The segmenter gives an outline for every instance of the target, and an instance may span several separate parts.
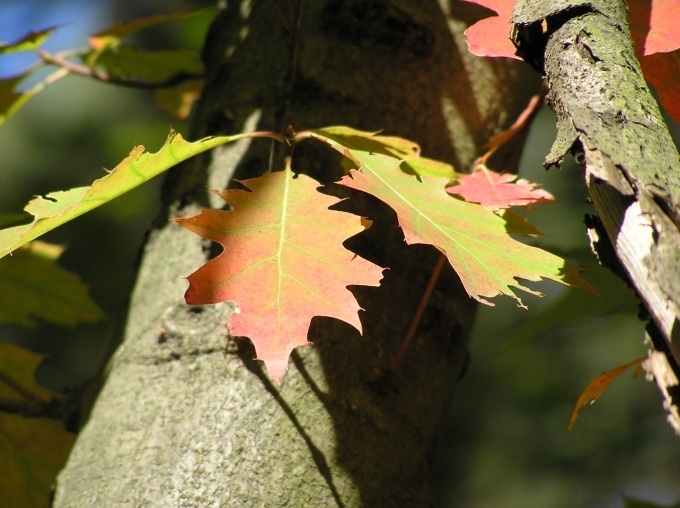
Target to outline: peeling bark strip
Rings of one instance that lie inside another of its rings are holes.
[[[512,17],[514,42],[520,56],[546,76],[550,89],[548,100],[557,117],[557,138],[546,160],[546,166],[559,165],[567,152],[580,153],[590,196],[618,259],[645,305],[652,319],[650,334],[655,348],[665,352],[676,376],[661,376],[651,369],[670,409],[669,419],[676,432],[680,433],[676,398],[670,403],[673,382],[676,392],[680,358],[680,158],[654,99],[648,90],[635,55],[628,24],[626,2],[622,0],[565,1],[561,0],[519,0]]]

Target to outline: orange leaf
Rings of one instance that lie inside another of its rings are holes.
[[[257,357],[265,363],[272,378],[278,383],[287,367],[289,353],[296,347],[306,344],[310,319],[314,316],[331,316],[347,322],[362,330],[358,315],[359,305],[346,286],[355,284],[378,285],[383,270],[341,246],[347,238],[365,230],[360,218],[328,209],[338,199],[317,192],[317,183],[303,174],[296,178],[287,170],[240,182],[253,192],[236,189],[218,193],[233,207],[233,211],[205,210],[199,215],[175,220],[183,227],[203,237],[223,244],[224,251],[188,277],[190,285],[185,295],[187,304],[206,304],[229,300],[233,301],[238,310],[231,315],[229,326],[233,335],[249,337],[255,345]]]
[[[639,366],[647,356],[645,355],[630,362],[603,373],[590,382],[583,391],[579,397],[572,412],[570,421],[566,432],[570,432],[576,420],[581,409],[586,406],[594,403],[610,385],[615,380],[623,374],[633,366]]]
[[[509,20],[516,0],[463,0],[471,3],[475,3],[496,12],[498,15],[483,19],[474,24],[465,31],[469,51],[476,56],[495,57],[505,57],[519,59],[515,54],[516,49],[510,39],[511,25]]]

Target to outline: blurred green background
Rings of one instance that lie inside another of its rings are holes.
[[[570,295],[566,288],[552,283],[538,285],[547,297],[521,296],[530,310],[519,309],[511,299],[496,299],[496,307],[481,307],[471,343],[471,362],[451,405],[432,464],[439,507],[586,507],[609,508],[622,507],[626,496],[668,504],[680,500],[680,441],[667,424],[656,387],[642,378],[623,375],[595,404],[584,409],[570,435],[565,432],[574,403],[585,385],[599,374],[644,354],[643,325],[637,318],[637,302],[627,286],[599,267],[588,252],[582,215],[594,212],[586,201],[581,175],[570,160],[559,170],[544,171],[541,163],[555,136],[552,113],[544,109],[534,123],[521,164],[521,176],[540,183],[557,197],[557,204],[540,207],[529,214],[533,223],[547,235],[537,242],[586,267],[584,275],[596,285],[602,296]],[[102,168],[112,168],[138,143],[155,152],[167,135],[170,126],[183,133],[188,127],[158,110],[151,93],[112,87],[71,76],[43,92],[0,128],[0,214],[18,212],[33,195],[86,184],[103,175]],[[48,355],[37,373],[39,382],[59,392],[90,377],[100,367],[120,323],[134,280],[136,262],[144,235],[157,211],[159,179],[47,235],[45,240],[69,246],[59,264],[78,273],[89,286],[93,296],[110,318],[104,322],[70,329],[43,324],[28,330],[10,326],[0,327],[0,340],[14,342]],[[0,41],[12,41],[28,30],[62,25],[46,48],[54,50],[85,46],[87,35],[123,20],[212,4],[208,2],[168,1],[127,2],[71,0],[5,0],[0,7]],[[147,47],[200,48],[206,25],[206,17],[167,27],[137,39]],[[5,57],[0,58],[0,75],[9,76],[31,61]],[[560,317],[558,327],[538,331],[542,314]],[[580,304],[590,313],[579,320],[570,318],[568,310]]]

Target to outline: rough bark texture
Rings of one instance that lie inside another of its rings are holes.
[[[639,295],[651,318],[648,334],[654,347],[668,355],[651,355],[646,367],[661,389],[671,424],[680,435],[680,414],[678,410],[678,386],[680,351],[680,158],[655,101],[645,83],[634,49],[629,30],[625,0],[575,1],[570,2],[547,0],[539,2],[518,1],[513,17],[515,41],[522,56],[545,74],[550,88],[548,99],[557,116],[558,136],[546,161],[547,166],[560,162],[570,150],[583,165],[589,193],[599,217],[591,222],[591,236],[602,259],[614,259]]]
[[[246,341],[227,338],[228,303],[196,309],[183,305],[184,277],[204,263],[212,247],[165,220],[150,234],[143,256],[123,342],[110,363],[108,376],[57,486],[56,507],[115,506],[342,506],[421,507],[433,504],[428,481],[428,456],[440,418],[465,362],[467,338],[475,307],[450,269],[440,278],[420,332],[401,367],[389,375],[388,364],[398,348],[439,254],[431,248],[405,246],[393,215],[374,200],[352,196],[352,207],[375,220],[375,225],[352,245],[363,255],[389,267],[381,287],[352,289],[363,308],[364,336],[345,323],[323,317],[313,318],[308,338],[314,345],[296,349],[280,388],[271,384]],[[229,2],[210,32],[204,52],[208,82],[195,117],[194,137],[210,134],[270,129],[293,123],[298,129],[340,124],[415,138],[422,143],[425,155],[452,161],[461,169],[470,164],[487,138],[509,124],[538,87],[536,79],[518,86],[523,64],[477,59],[467,54],[462,32],[476,11],[446,2],[331,0],[303,3],[295,85],[289,87],[289,35],[278,20],[271,1]],[[249,177],[267,168],[269,144],[247,141],[215,150],[172,173],[165,190],[169,216],[195,214],[210,201],[206,188],[226,186],[234,173]],[[312,144],[296,152],[294,165],[315,175],[328,175],[338,164],[325,148]]]

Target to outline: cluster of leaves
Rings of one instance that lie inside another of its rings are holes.
[[[41,49],[57,28],[50,28],[33,31],[10,43],[0,43],[0,56],[23,52],[34,52],[38,58],[35,64],[16,75],[0,79],[0,125],[47,87],[70,75],[80,75],[106,83],[153,90],[158,104],[179,119],[187,119],[193,102],[198,98],[204,83],[204,71],[198,50],[188,49],[165,51],[147,51],[125,42],[124,38],[144,29],[197,16],[214,16],[216,9],[208,8],[170,14],[158,15],[115,25],[89,37],[89,45],[84,49],[62,51],[54,54]],[[22,85],[43,68],[55,69],[27,89],[22,89]]]
[[[525,181],[491,171],[481,159],[470,175],[457,174],[450,165],[421,157],[418,145],[408,140],[358,131],[345,126],[302,131],[287,139],[277,133],[251,133],[207,138],[190,143],[172,132],[159,152],[148,153],[139,145],[118,166],[90,186],[55,192],[31,200],[25,208],[30,222],[0,229],[0,294],[15,296],[0,309],[0,320],[29,324],[35,317],[68,324],[99,319],[103,314],[87,295],[82,283],[56,266],[59,248],[33,241],[39,236],[133,189],[180,162],[219,145],[247,137],[268,137],[292,146],[311,138],[323,141],[346,158],[346,174],[337,184],[375,196],[394,209],[407,244],[433,244],[459,274],[468,295],[485,304],[498,295],[511,296],[521,305],[516,289],[536,293],[521,282],[547,278],[589,290],[588,284],[562,258],[518,241],[513,235],[538,235],[525,218],[507,209],[549,202],[553,197]],[[310,319],[317,315],[337,317],[361,330],[358,305],[346,286],[379,284],[383,269],[345,249],[344,241],[371,225],[369,220],[332,209],[338,202],[308,176],[293,174],[289,166],[242,183],[242,189],[215,190],[231,207],[231,211],[207,210],[194,217],[175,219],[183,227],[222,245],[225,251],[190,275],[185,300],[191,305],[233,300],[237,308],[229,324],[232,334],[250,337],[274,380],[281,381],[291,349],[306,342]],[[89,48],[52,54],[40,49],[55,29],[32,32],[12,43],[0,45],[0,55],[31,50],[39,56],[38,63],[20,74],[0,81],[0,124],[49,84],[75,73],[109,83],[154,89],[158,100],[180,118],[186,117],[202,86],[202,68],[196,51],[146,52],[124,43],[121,38],[143,28],[214,11],[203,10],[154,17],[114,26],[89,38]],[[36,401],[49,402],[53,396],[35,386],[31,376],[39,358],[19,359],[12,348],[4,345],[0,365],[0,397],[3,405],[27,407]],[[678,72],[659,79],[660,65],[645,64],[646,58],[662,51],[665,68],[677,69],[677,45],[661,45],[654,29],[669,29],[670,15],[658,14],[670,4],[657,0],[652,11],[652,26],[641,54],[646,76],[655,85],[670,114],[680,118],[680,107],[668,93]],[[508,21],[514,0],[477,1],[500,15],[482,21],[468,31],[471,51],[479,55],[514,57],[514,49],[507,46]],[[24,468],[33,460],[12,417],[0,413],[0,427],[9,449],[2,451]],[[27,90],[19,89],[38,69],[56,65],[56,70]],[[579,408],[602,392],[586,391],[577,404],[571,424]],[[55,472],[36,471],[33,476],[38,484]],[[616,377],[609,373],[594,384],[604,387]],[[634,28],[639,45],[648,31]],[[636,364],[632,362],[613,371],[617,374]],[[27,371],[13,372],[14,364],[22,364]],[[66,454],[53,460],[54,471]],[[0,478],[11,478],[3,470]]]
[[[676,0],[628,0],[630,29],[644,76],[655,89],[661,102],[669,115],[676,121],[680,122],[680,99],[677,92],[680,78],[680,30],[676,15],[678,6]],[[516,0],[463,0],[481,5],[497,13],[497,16],[488,17],[471,26],[465,33],[467,37],[469,52],[482,57],[503,57],[519,59],[515,54],[516,50],[509,37],[511,16]]]

